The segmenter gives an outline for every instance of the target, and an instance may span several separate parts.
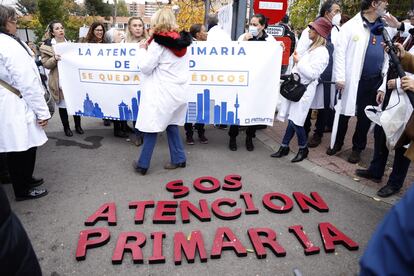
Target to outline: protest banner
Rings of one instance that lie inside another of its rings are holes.
[[[210,124],[245,125],[265,124],[272,125],[279,94],[279,85],[282,48],[278,42],[195,42],[188,49],[187,54],[190,72],[189,77],[187,122]],[[61,56],[61,60],[58,64],[61,84],[69,114],[117,120],[136,120],[139,113],[139,108],[141,93],[151,93],[151,91],[142,91],[142,81],[145,77],[139,69],[138,62],[142,53],[138,49],[138,44],[90,44],[62,43],[54,46],[55,52]]]

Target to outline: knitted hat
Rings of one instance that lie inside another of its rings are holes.
[[[332,27],[332,23],[330,21],[323,17],[320,17],[315,20],[315,21],[310,23],[308,26],[314,29],[318,34],[326,39],[329,35],[331,31]]]

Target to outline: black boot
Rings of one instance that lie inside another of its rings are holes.
[[[308,155],[309,151],[307,147],[305,148],[298,149],[300,150],[298,152],[297,155],[290,161],[294,163],[295,162],[299,162],[305,159]]]
[[[113,122],[114,130],[114,136],[116,137],[125,138],[129,137],[127,136],[129,135],[122,130],[122,126],[121,121],[115,121]]]
[[[283,146],[280,146],[279,150],[276,152],[272,154],[271,153],[271,157],[278,158],[280,158],[289,154],[290,149],[287,145],[287,147]]]
[[[236,138],[234,137],[230,137],[229,145],[229,149],[232,151],[237,151],[237,147]]]
[[[66,108],[59,108],[59,113],[64,130],[65,135],[69,137],[73,136],[73,134],[71,130],[69,125],[68,114]]]
[[[246,148],[248,151],[252,151],[254,150],[254,146],[252,141],[252,137],[247,136],[246,139]]]
[[[73,116],[75,124],[75,129],[78,134],[84,134],[84,132],[82,128],[81,127],[81,117],[76,115]]]

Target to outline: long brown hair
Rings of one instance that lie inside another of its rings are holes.
[[[103,23],[99,22],[93,22],[90,27],[87,34],[85,39],[84,42],[91,43],[102,43],[104,40],[105,33],[106,31],[104,26]],[[102,40],[97,40],[99,39],[95,36],[94,31],[98,26],[101,26],[103,29],[103,33]]]

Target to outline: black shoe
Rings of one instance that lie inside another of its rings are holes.
[[[199,136],[199,140],[201,144],[208,144],[208,140],[204,135],[204,134],[200,135]]]
[[[312,137],[311,136],[311,140],[310,138],[308,142],[308,147],[313,148],[318,146],[319,145],[320,145],[322,137],[315,133],[314,133]]]
[[[271,153],[271,157],[278,158],[280,158],[289,154],[290,150],[290,148],[288,147],[280,146],[279,150],[276,152],[272,154]]]
[[[334,148],[328,148],[326,152],[326,154],[331,156],[334,155],[341,150],[342,146],[340,146],[334,145]]]
[[[348,158],[348,162],[354,164],[358,163],[361,159],[360,155],[361,153],[357,151],[355,151],[353,150],[351,154]]]
[[[73,133],[69,127],[64,127],[64,132],[66,136],[71,137],[73,136]]]
[[[305,148],[303,148],[299,149],[298,153],[297,154],[291,161],[292,163],[299,162],[305,159],[308,155],[309,151],[307,147]]]
[[[39,198],[47,195],[48,193],[49,192],[45,189],[41,188],[32,188],[34,189],[30,189],[25,195],[17,196],[16,197],[16,201],[21,201],[26,200]]]
[[[82,128],[80,127],[82,126],[75,126],[75,131],[79,134],[84,134],[84,132]]]
[[[143,144],[143,137],[139,136],[136,136],[135,140],[134,142],[135,146],[139,147],[140,146]]]
[[[43,184],[44,183],[44,179],[42,178],[38,178],[32,177],[31,181],[29,182],[29,186],[30,188],[34,188],[39,186]]]
[[[118,131],[114,131],[114,136],[117,137],[124,138],[128,138],[129,136],[127,133],[121,130],[116,130]]]
[[[103,119],[103,122],[104,126],[110,126],[110,120],[106,119]]]
[[[254,146],[252,141],[252,137],[246,137],[246,148],[248,151],[252,151],[254,150]]]
[[[148,169],[149,168],[143,168],[138,166],[136,161],[134,161],[133,160],[132,165],[135,171],[143,175],[145,175],[147,173]]]
[[[170,170],[178,168],[185,168],[186,166],[186,162],[182,162],[182,163],[175,164],[171,163],[168,163],[164,165],[164,169]]]
[[[231,137],[229,141],[229,149],[232,151],[237,151],[237,146],[236,139],[235,137]]]
[[[363,178],[368,179],[376,183],[380,183],[381,182],[381,178],[377,178],[373,176],[369,170],[363,169],[357,169],[355,172],[356,175]]]
[[[393,186],[386,184],[388,185],[383,186],[377,193],[378,196],[383,197],[388,197],[393,195],[399,192],[400,188],[397,188]]]
[[[194,145],[194,143],[195,145],[194,140],[192,136],[187,136],[186,139],[186,144],[189,145]]]

